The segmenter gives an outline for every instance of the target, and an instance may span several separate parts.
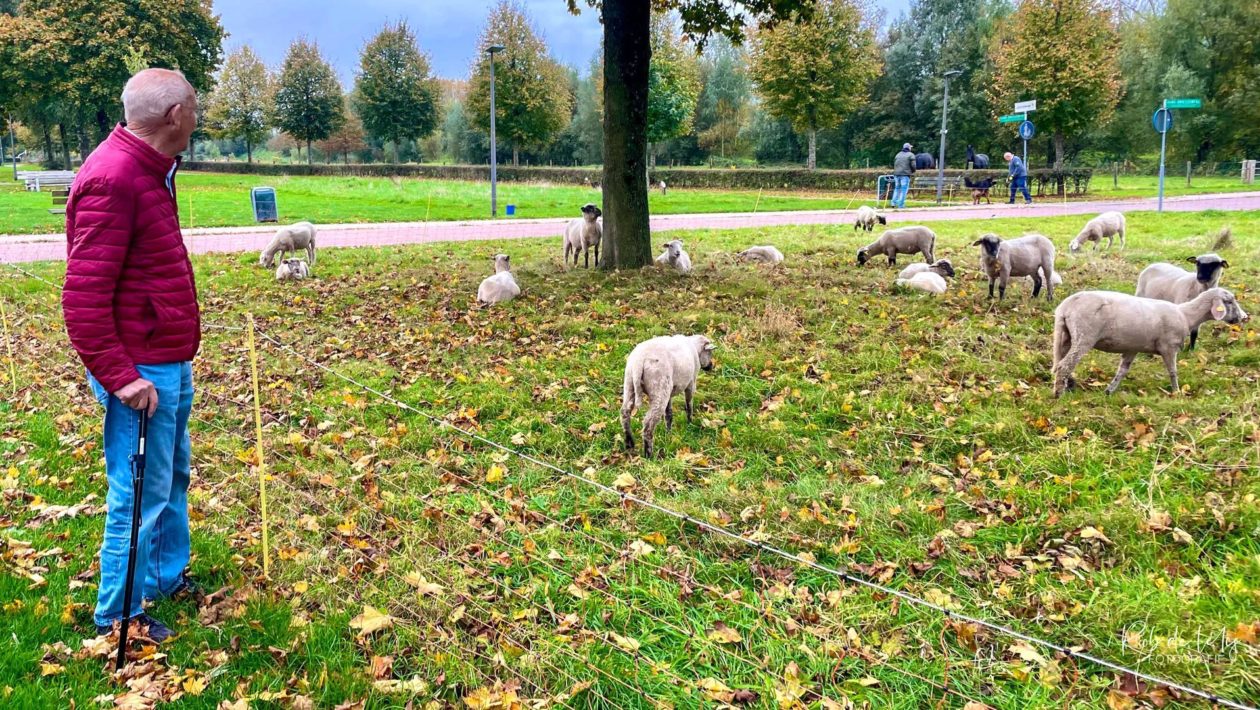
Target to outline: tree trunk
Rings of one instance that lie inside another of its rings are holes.
[[[400,164],[399,140],[396,137],[393,141],[393,161],[395,165]]]
[[[247,163],[252,164],[252,142],[247,136],[246,140],[247,152]]]
[[[348,151],[344,152],[343,153],[343,158],[345,165],[349,165],[348,155]]]
[[[306,143],[307,157],[307,163],[309,167],[312,163],[311,147],[312,143],[311,139],[308,138]]]
[[[77,129],[80,156],[85,159],[87,155],[91,152],[92,148],[89,141],[88,130],[86,126],[80,126],[78,130]]]
[[[68,139],[64,124],[58,124],[58,132],[62,150],[64,157],[66,170],[73,170],[73,162]]]
[[[57,160],[54,151],[50,128],[46,125],[43,128],[43,134],[45,154],[44,161],[50,165]]]
[[[1062,170],[1064,162],[1064,146],[1065,138],[1061,131],[1056,131],[1053,138],[1055,158],[1054,167],[1056,171]]]
[[[109,118],[104,110],[98,110],[95,117],[96,121],[97,133],[96,141],[98,145],[107,138],[111,130],[109,123]]]
[[[512,163],[513,167],[517,167],[519,164],[519,151],[517,146],[513,145],[512,159]]]
[[[817,129],[811,128],[808,132],[808,146],[807,169],[812,171],[816,169],[816,147]]]
[[[604,28],[604,125],[602,190],[604,219],[602,267],[608,269],[640,268],[652,263],[647,186],[647,124],[648,72],[651,54],[650,37],[650,3],[639,0],[604,0],[601,12]]]

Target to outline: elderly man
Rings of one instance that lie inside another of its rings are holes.
[[[915,157],[910,143],[904,143],[901,151],[894,157],[894,172],[893,170],[895,188],[891,204],[895,208],[905,208],[905,202],[910,184],[910,179],[915,171]]]
[[[153,640],[162,641],[172,633],[168,627],[144,613],[141,601],[197,592],[186,575],[190,546],[187,494],[190,472],[190,445],[187,427],[193,397],[191,363],[200,345],[200,318],[192,267],[179,229],[174,174],[196,124],[196,94],[180,72],[151,68],[132,76],[121,93],[126,120],[86,160],[73,185],[66,212],[68,259],[62,306],[70,341],[88,371],[88,383],[104,410],[104,450],[108,488],[106,522],[100,554],[100,581],[95,617],[98,633],[105,633],[124,617],[136,620]],[[141,410],[149,415],[145,477],[136,560],[132,609],[123,609],[133,498],[130,467]]]
[[[1032,200],[1027,184],[1028,176],[1027,169],[1022,159],[1010,152],[1006,152],[1003,157],[1009,162],[1010,194],[1008,204],[1015,204],[1016,192],[1021,190],[1026,204],[1031,204]]]

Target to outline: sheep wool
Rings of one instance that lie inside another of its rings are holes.
[[[602,239],[602,224],[599,220],[603,212],[591,202],[581,207],[582,217],[571,220],[566,227],[564,234],[564,257],[566,269],[569,265],[569,256],[573,258],[572,265],[576,267],[579,254],[584,255],[584,266],[590,268],[590,251],[594,251],[596,267],[599,265],[600,248]]]
[[[923,226],[907,226],[885,231],[875,241],[860,249],[857,254],[857,262],[859,266],[864,265],[873,256],[882,254],[887,257],[889,265],[895,265],[897,254],[907,254],[922,253],[927,263],[934,263],[934,248],[936,236],[932,230]]]
[[[521,290],[510,270],[510,259],[508,255],[499,254],[494,257],[496,273],[484,279],[479,286],[477,297],[479,302],[485,304],[493,304],[509,301],[520,295]]]
[[[784,261],[784,255],[774,246],[766,245],[764,246],[753,246],[739,253],[738,256],[739,260],[747,262],[755,262],[776,264]]]
[[[270,268],[274,263],[275,257],[279,253],[282,260],[286,259],[288,253],[304,249],[309,263],[313,265],[316,260],[316,228],[311,222],[298,222],[291,225],[280,228],[266,248],[261,252],[259,262],[261,266]]]
[[[1195,264],[1195,271],[1191,272],[1169,263],[1157,263],[1149,265],[1140,273],[1135,292],[1137,296],[1162,300],[1177,304],[1188,302],[1203,292],[1218,286],[1223,270],[1228,267],[1228,262],[1213,252],[1195,257],[1189,257],[1187,261]],[[1189,348],[1194,349],[1197,343],[1198,327],[1193,327],[1190,332]]]
[[[931,271],[922,271],[914,274],[908,279],[899,278],[894,282],[898,286],[923,291],[938,295],[944,294],[948,287],[945,279],[940,275]]]
[[[680,240],[673,240],[664,244],[664,250],[655,260],[656,265],[673,267],[680,274],[687,274],[691,272],[692,266],[689,256],[683,247],[683,242]]]
[[[1086,242],[1093,242],[1095,252],[1102,239],[1106,238],[1108,242],[1107,248],[1110,249],[1114,241],[1115,236],[1119,235],[1121,248],[1125,247],[1126,222],[1123,214],[1116,211],[1107,211],[1090,220],[1086,224],[1070,244],[1070,252],[1075,253],[1080,252]]]
[[[656,337],[640,343],[633,349],[627,358],[623,383],[621,421],[627,449],[633,449],[634,441],[630,427],[631,418],[647,397],[648,409],[644,416],[642,433],[644,456],[651,457],[654,452],[654,434],[663,417],[668,428],[672,428],[673,418],[671,399],[678,394],[685,394],[685,409],[688,422],[693,419],[693,402],[699,370],[710,371],[713,367],[713,343],[703,335],[675,335]]]

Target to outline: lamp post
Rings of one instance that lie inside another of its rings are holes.
[[[942,203],[943,195],[943,189],[947,128],[947,119],[949,92],[949,79],[962,75],[960,70],[951,70],[944,73],[944,88],[941,131],[940,129],[940,148],[938,158],[938,177],[936,201],[938,205]]]
[[[495,102],[495,70],[494,55],[506,48],[502,45],[491,45],[486,50],[489,56],[490,70],[490,131],[491,191],[491,218],[497,217],[497,150],[495,120],[496,113]]]

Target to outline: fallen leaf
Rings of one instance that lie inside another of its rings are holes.
[[[613,487],[623,491],[631,489],[635,487],[637,483],[636,479],[630,474],[624,471],[613,480]]]
[[[381,612],[370,605],[365,605],[361,614],[350,620],[349,625],[352,629],[358,629],[360,636],[367,636],[384,629],[392,626],[395,620],[392,616]]]
[[[712,641],[719,644],[728,644],[739,643],[743,640],[741,635],[737,631],[720,621],[714,623],[714,628],[708,633],[707,637]]]

